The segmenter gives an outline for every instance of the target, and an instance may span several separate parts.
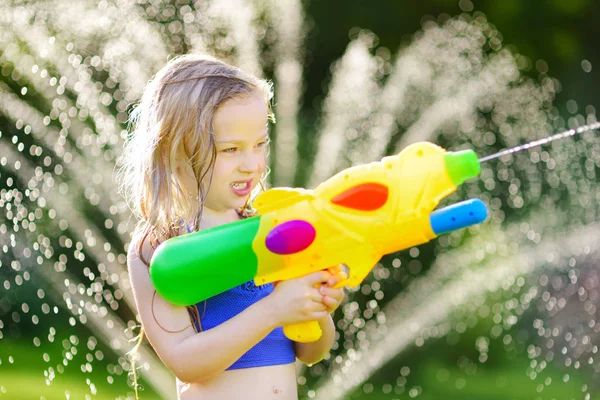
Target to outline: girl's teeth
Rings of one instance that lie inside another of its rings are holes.
[[[235,183],[231,185],[233,186],[232,187],[236,189],[243,189],[247,187],[247,183]]]

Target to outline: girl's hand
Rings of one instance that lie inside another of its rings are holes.
[[[269,311],[276,326],[285,326],[301,322],[321,320],[328,315],[327,307],[323,302],[323,296],[319,291],[323,284],[327,282],[333,276],[327,271],[317,271],[302,277],[279,282],[275,286],[274,291],[265,299],[269,307]]]
[[[332,288],[338,283],[348,278],[341,265],[327,269],[331,276],[327,281],[327,282],[319,288],[319,292],[322,296],[322,302],[325,306],[328,312],[329,313],[333,313],[340,305],[344,299],[345,295],[343,288]]]

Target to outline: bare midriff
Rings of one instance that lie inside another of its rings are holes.
[[[293,362],[289,364],[239,369],[226,371],[209,381],[201,383],[183,383],[177,379],[178,400],[242,399],[247,400],[297,400],[296,366]]]

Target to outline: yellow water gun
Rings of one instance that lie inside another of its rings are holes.
[[[151,261],[150,274],[157,292],[167,300],[177,305],[192,305],[253,279],[256,285],[291,279],[344,263],[348,269],[347,278],[335,287],[356,286],[360,284],[382,256],[425,243],[443,233],[482,222],[488,215],[483,201],[473,199],[434,211],[441,200],[456,190],[457,186],[480,173],[479,160],[473,151],[448,152],[433,143],[421,142],[409,146],[397,155],[386,157],[380,161],[349,168],[340,172],[312,190],[297,188],[274,188],[259,195],[253,204],[260,216],[169,239],[157,248]],[[316,341],[322,334],[316,320],[284,327],[284,333],[290,339],[301,342]]]

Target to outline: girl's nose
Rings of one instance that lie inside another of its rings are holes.
[[[254,173],[258,171],[260,167],[262,160],[262,156],[257,154],[250,153],[244,155],[239,166],[239,171],[247,173]]]

